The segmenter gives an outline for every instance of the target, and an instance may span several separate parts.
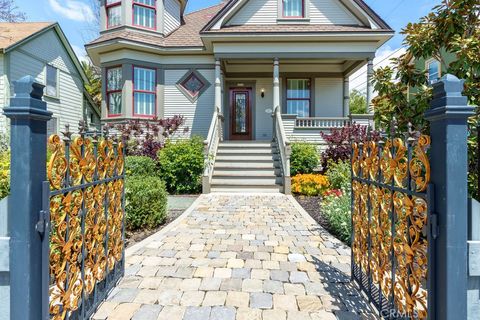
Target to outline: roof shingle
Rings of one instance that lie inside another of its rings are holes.
[[[341,32],[390,32],[393,30],[387,29],[372,29],[368,27],[351,25],[320,25],[298,24],[257,25],[225,26],[218,30],[201,31],[226,5],[233,1],[226,1],[217,5],[193,12],[184,16],[184,23],[176,30],[165,37],[151,33],[148,33],[140,30],[126,29],[113,30],[103,34],[97,39],[91,42],[89,45],[96,44],[113,40],[125,40],[163,47],[203,47],[203,42],[200,35],[213,34],[246,34],[250,33],[265,34],[316,33]]]
[[[12,46],[42,30],[55,24],[51,22],[26,22],[16,23],[0,22],[0,49],[6,49]]]
[[[121,39],[144,43],[156,46],[173,47],[202,47],[203,43],[199,32],[226,3],[221,3],[221,4],[207,8],[185,15],[184,18],[185,23],[181,25],[178,29],[165,37],[158,35],[130,29],[123,29],[106,33],[102,35],[97,39],[91,42],[90,45],[105,42],[110,40]]]
[[[384,31],[388,30],[376,30],[368,27],[349,25],[325,25],[289,24],[277,24],[275,25],[249,25],[229,26],[225,26],[220,29],[216,30],[205,31],[204,34],[214,34],[218,33],[222,34],[229,33],[277,33],[311,33],[334,32],[361,32]]]

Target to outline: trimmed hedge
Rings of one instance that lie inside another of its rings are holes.
[[[202,188],[201,179],[204,169],[204,158],[203,149],[204,151],[203,139],[199,137],[194,137],[187,140],[181,140],[174,142],[168,141],[163,149],[158,152],[158,159],[160,167],[160,175],[163,181],[165,181],[168,192],[172,194],[195,194],[200,193]]]
[[[167,216],[167,194],[164,183],[158,177],[148,176],[131,176],[126,179],[125,197],[126,195],[126,228],[129,230],[136,230],[142,228],[154,228],[163,223]]]
[[[126,176],[158,176],[158,170],[156,162],[152,158],[145,156],[127,156],[125,160],[126,170]]]

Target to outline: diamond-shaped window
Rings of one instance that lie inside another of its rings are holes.
[[[197,96],[205,84],[193,73],[184,81],[183,81],[181,85],[193,96]]]
[[[177,87],[191,102],[195,102],[202,93],[207,90],[210,84],[197,70],[191,70],[185,74],[177,83]]]

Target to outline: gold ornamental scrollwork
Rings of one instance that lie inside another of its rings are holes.
[[[125,158],[123,143],[107,137],[93,138],[82,135],[72,137],[69,133],[64,141],[57,134],[49,137],[48,146],[50,154],[47,165],[47,175],[50,185],[50,245],[49,268],[50,281],[49,294],[49,303],[50,319],[63,320],[69,318],[93,292],[98,283],[107,280],[107,275],[123,258],[124,252],[123,227],[124,175]]]
[[[417,192],[424,192],[427,188],[430,181],[430,164],[429,159],[427,155],[427,151],[430,146],[431,142],[430,137],[425,135],[421,135],[414,147],[414,151],[412,159],[410,163],[410,173],[414,182],[415,188]]]
[[[51,153],[50,159],[47,164],[47,175],[52,189],[56,189],[57,190],[63,187],[66,176],[68,164],[65,153],[65,146],[60,136],[56,135],[49,136],[48,146]]]
[[[358,144],[352,142],[352,212],[353,238],[352,249],[354,269],[354,277],[358,280],[368,278],[386,301],[393,301],[396,310],[412,319],[428,319],[428,296],[427,285],[429,272],[429,243],[427,235],[429,208],[427,189],[430,182],[430,164],[428,152],[431,142],[430,137],[425,135],[405,135],[405,138],[395,137],[379,142],[372,140]]]

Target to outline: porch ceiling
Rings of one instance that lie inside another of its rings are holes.
[[[366,64],[366,59],[356,60],[334,59],[280,59],[280,74],[284,73],[293,74],[297,73],[308,74],[318,74],[327,77],[331,76],[336,77],[350,74],[354,70]],[[273,63],[272,59],[221,59],[222,67],[227,77],[253,76],[258,77],[273,77]]]

